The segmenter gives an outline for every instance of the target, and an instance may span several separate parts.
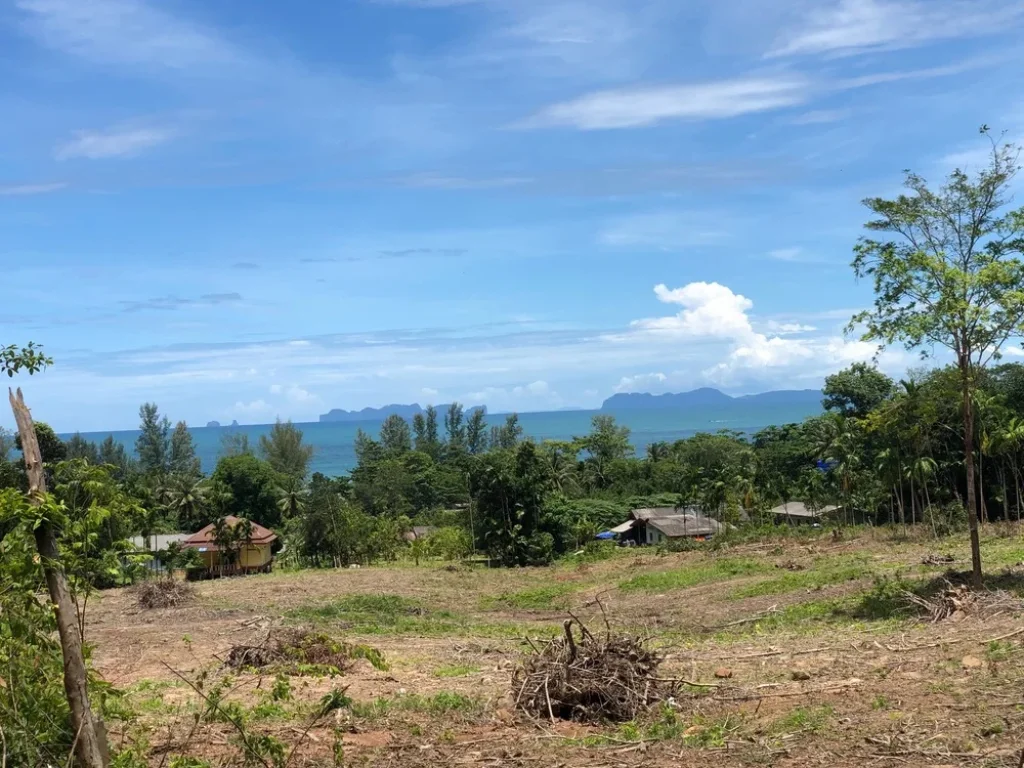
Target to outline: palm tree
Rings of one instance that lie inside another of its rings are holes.
[[[576,458],[578,451],[577,447],[573,442],[559,441],[545,441],[542,447],[543,453],[547,466],[552,486],[557,492],[563,492],[575,486]]]
[[[203,518],[207,505],[207,496],[208,486],[202,481],[186,476],[180,476],[175,484],[169,486],[167,490],[168,508],[176,513],[181,527],[192,529],[196,528]]]
[[[305,505],[308,493],[298,482],[291,482],[285,487],[279,487],[275,489],[275,494],[277,498],[277,506],[281,513],[283,518],[287,519],[299,516],[305,508]]]

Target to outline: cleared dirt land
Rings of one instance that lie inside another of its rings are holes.
[[[112,705],[124,718],[109,723],[113,741],[144,744],[151,765],[167,765],[181,752],[219,764],[237,758],[237,731],[228,721],[193,726],[204,702],[186,681],[201,680],[207,696],[233,646],[251,642],[278,626],[312,627],[337,639],[378,649],[388,662],[383,670],[362,659],[340,677],[294,668],[284,684],[274,671],[232,673],[223,701],[237,703],[252,734],[269,734],[295,750],[288,765],[344,765],[701,766],[1017,766],[1024,740],[1024,564],[1024,543],[1018,530],[989,528],[982,543],[993,594],[939,622],[909,606],[901,590],[937,588],[946,569],[967,570],[966,536],[943,540],[905,540],[890,532],[857,531],[837,541],[826,535],[802,541],[784,539],[673,554],[620,549],[611,559],[511,571],[447,566],[443,563],[275,574],[200,583],[196,602],[174,609],[140,610],[130,591],[107,591],[88,607],[86,632],[98,673],[128,694]],[[557,634],[569,612],[603,633],[602,605],[614,630],[647,635],[669,656],[660,674],[690,681],[672,701],[631,723],[596,725],[528,718],[513,710],[512,670],[531,646]],[[324,694],[345,687],[351,703],[304,732]],[[951,555],[954,563],[925,564]]]

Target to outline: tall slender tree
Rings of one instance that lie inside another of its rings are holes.
[[[963,450],[972,557],[973,583],[980,588],[982,579],[975,449],[974,397],[981,373],[1009,338],[1024,332],[1024,264],[1019,257],[1024,251],[1024,209],[1009,210],[1010,186],[1019,170],[1017,147],[991,138],[990,162],[973,176],[958,167],[936,191],[921,176],[908,171],[904,182],[909,192],[894,199],[870,198],[863,202],[875,217],[865,226],[883,238],[863,237],[856,246],[852,265],[857,276],[872,279],[875,292],[874,307],[853,317],[850,328],[863,328],[863,338],[884,345],[898,343],[928,356],[936,347],[950,349],[955,359],[960,391]]]
[[[136,451],[138,458],[140,470],[144,473],[154,475],[166,474],[170,467],[170,443],[169,438],[171,425],[169,419],[165,416],[161,418],[156,403],[144,403],[139,409],[140,423],[140,433],[136,440]]]
[[[201,475],[201,466],[200,461],[196,454],[193,438],[185,421],[178,421],[170,440],[169,458],[168,462],[170,471],[177,474],[197,477]]]
[[[268,435],[261,435],[259,441],[261,453],[274,470],[301,482],[305,480],[308,470],[308,466],[314,451],[313,447],[303,443],[303,432],[290,421],[283,422],[278,418]]]

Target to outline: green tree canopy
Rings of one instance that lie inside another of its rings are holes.
[[[259,440],[261,453],[274,470],[301,482],[305,480],[314,450],[312,446],[303,444],[303,432],[290,421],[283,422],[278,418],[268,435],[261,435]]]
[[[858,362],[837,373],[826,377],[823,392],[824,397],[822,403],[825,409],[839,412],[846,416],[862,418],[894,395],[896,390],[894,381],[875,367],[862,362]]]
[[[276,489],[285,482],[284,477],[268,462],[251,455],[241,455],[220,458],[211,478],[212,482],[226,489],[230,493],[220,510],[221,514],[247,518],[266,527],[273,528],[281,523],[281,513],[277,503]]]
[[[1006,340],[1024,331],[1024,264],[1019,257],[1024,253],[1024,209],[1009,209],[1010,186],[1019,169],[1017,147],[992,140],[990,162],[973,176],[956,168],[938,189],[931,188],[923,177],[908,171],[904,182],[909,192],[894,199],[870,198],[863,203],[876,216],[865,226],[882,237],[863,237],[856,246],[853,267],[857,276],[872,279],[875,295],[874,307],[854,317],[850,327],[863,327],[863,339],[886,344],[900,343],[927,356],[938,347],[952,352],[960,380],[967,501],[975,584],[981,585],[982,570],[978,526],[978,499],[975,474],[975,430],[973,404],[981,370],[998,355]]]
[[[144,403],[139,409],[140,423],[140,433],[136,440],[135,446],[140,470],[146,474],[165,474],[169,471],[170,449],[170,437],[171,421],[165,416],[161,418],[156,403]]]

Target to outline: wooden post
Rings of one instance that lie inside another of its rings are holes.
[[[75,754],[81,768],[108,768],[109,753],[104,724],[92,713],[87,690],[87,673],[79,628],[78,612],[69,590],[66,575],[61,563],[56,531],[50,522],[44,521],[33,531],[49,594],[55,613],[63,657],[65,694],[71,711],[71,724],[75,735]],[[16,393],[9,390],[9,399],[19,431],[29,487],[29,501],[34,506],[38,506],[47,490],[42,459],[31,416],[19,388]]]

